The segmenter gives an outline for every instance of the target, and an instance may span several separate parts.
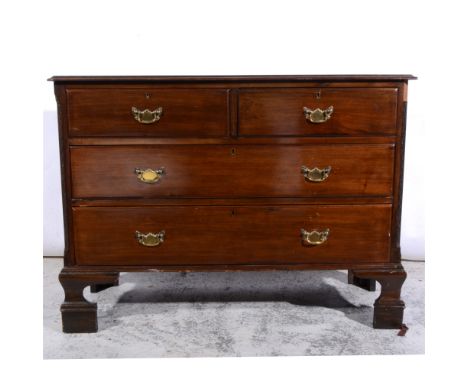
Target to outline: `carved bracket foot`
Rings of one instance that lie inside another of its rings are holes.
[[[400,299],[401,289],[407,275],[402,266],[393,269],[359,270],[353,270],[353,274],[360,279],[367,279],[376,280],[381,286],[381,293],[374,304],[374,315],[373,324],[374,328],[391,329],[400,328],[403,322],[403,313],[405,306],[404,302]]]
[[[63,333],[89,333],[98,331],[97,314],[97,303],[91,303],[84,298],[83,293],[84,288],[89,285],[95,289],[102,285],[107,285],[109,286],[118,285],[118,280],[119,274],[115,272],[82,272],[64,268],[59,275],[59,280],[65,292],[65,299],[61,307]]]

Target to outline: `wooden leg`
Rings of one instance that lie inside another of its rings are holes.
[[[407,275],[402,266],[396,269],[370,270],[353,270],[353,272],[358,278],[365,279],[372,279],[378,281],[381,286],[381,293],[374,304],[374,315],[373,324],[374,328],[393,328],[400,328],[403,323],[403,313],[405,306],[404,302],[400,299],[401,289]]]
[[[372,279],[365,279],[357,277],[354,273],[353,270],[348,270],[348,284],[351,284],[359,287],[366,290],[371,291],[375,291],[376,289],[376,281]]]
[[[118,280],[119,273],[114,272],[82,272],[64,268],[59,275],[59,280],[65,292],[65,299],[61,307],[63,333],[89,333],[98,331],[97,316],[97,303],[91,303],[84,298],[83,291],[86,286],[102,285],[115,284]]]

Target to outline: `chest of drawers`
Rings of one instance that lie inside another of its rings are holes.
[[[362,76],[248,76],[204,77],[53,77],[58,109],[66,249],[63,268],[59,277],[65,292],[65,300],[61,307],[64,332],[97,332],[97,306],[83,298],[83,289],[89,285],[96,292],[118,284],[119,272],[169,271],[298,270],[346,269],[349,283],[375,291],[375,280],[381,284],[381,293],[374,306],[374,328],[398,328],[402,322],[404,306],[400,293],[406,274],[401,264],[399,244],[407,90],[409,75]]]

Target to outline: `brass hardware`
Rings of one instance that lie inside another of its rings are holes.
[[[152,247],[157,246],[164,242],[165,235],[165,231],[163,229],[161,232],[155,233],[150,232],[146,234],[142,233],[138,231],[135,231],[135,236],[139,243],[144,246]]]
[[[312,169],[310,169],[306,166],[302,166],[301,168],[301,172],[304,176],[305,179],[311,182],[321,182],[328,178],[329,175],[331,171],[331,166],[325,167],[327,168],[320,169],[316,167]]]
[[[310,109],[306,107],[303,107],[304,114],[306,119],[312,123],[321,123],[325,122],[330,119],[333,112],[333,106],[331,106],[324,110],[323,110],[319,108],[314,109]]]
[[[134,107],[133,106],[131,110],[135,120],[136,120],[140,123],[145,124],[150,124],[159,121],[162,115],[163,110],[161,106],[152,111],[148,109],[142,110],[137,109],[139,108]]]
[[[142,182],[152,184],[158,182],[165,173],[165,170],[162,166],[161,168],[157,170],[147,169],[144,170],[139,168],[135,168],[135,174],[137,174],[137,178]]]
[[[314,230],[309,232],[304,229],[301,229],[301,233],[303,244],[306,245],[314,246],[323,244],[328,238],[328,237],[330,230],[328,229],[323,230],[325,231],[318,231]]]

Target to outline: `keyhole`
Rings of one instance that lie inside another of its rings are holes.
[[[236,154],[236,149],[235,148],[231,148],[231,156],[235,156]]]
[[[320,99],[321,97],[321,90],[318,90],[315,94],[316,99]]]
[[[145,98],[148,99],[152,96],[151,95],[150,93],[145,93]]]

